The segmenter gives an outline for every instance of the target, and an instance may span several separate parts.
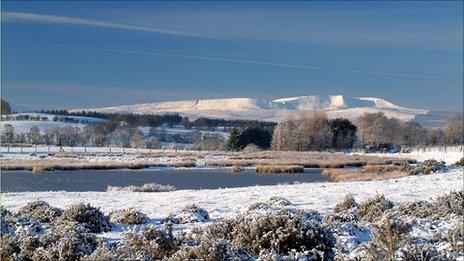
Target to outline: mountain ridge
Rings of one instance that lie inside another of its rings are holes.
[[[306,96],[301,96],[281,98],[272,100],[264,100],[244,97],[234,98],[200,99],[147,103],[98,108],[93,108],[75,109],[70,111],[90,111],[114,113],[157,114],[176,113],[194,119],[200,117],[224,118],[229,119],[256,119],[272,121],[278,121],[285,117],[297,113],[305,113],[316,110],[322,110],[326,112],[329,117],[345,117],[350,119],[354,119],[360,116],[364,113],[381,112],[385,113],[389,117],[394,117],[404,120],[408,120],[412,119],[418,115],[427,114],[427,110],[408,108],[397,105],[384,99],[373,97],[349,97],[341,95],[327,95],[323,96],[310,95]]]

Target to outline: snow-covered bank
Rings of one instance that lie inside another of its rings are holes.
[[[464,157],[464,146],[453,146],[451,147],[435,147],[429,148],[415,149],[409,153],[370,153],[366,155],[382,157],[388,157],[409,158],[413,158],[420,162],[426,160],[433,159],[446,162],[446,164],[453,164],[460,160],[460,159]]]
[[[65,208],[75,203],[84,202],[100,208],[106,213],[131,206],[138,208],[152,218],[158,219],[167,217],[172,212],[178,211],[189,204],[194,203],[206,209],[213,219],[220,219],[229,216],[233,216],[245,210],[252,203],[265,201],[274,196],[279,196],[291,200],[295,208],[316,210],[324,213],[328,211],[337,203],[341,201],[346,194],[352,194],[359,202],[376,194],[383,194],[388,198],[396,203],[402,203],[417,200],[427,200],[444,194],[450,191],[463,190],[463,169],[455,169],[447,173],[435,174],[424,176],[411,176],[394,180],[357,182],[325,183],[310,183],[290,185],[262,186],[208,190],[182,190],[170,192],[152,193],[130,192],[68,192],[62,191],[40,192],[2,193],[1,204],[9,209],[17,210],[28,202],[36,200],[43,200],[56,207]]]

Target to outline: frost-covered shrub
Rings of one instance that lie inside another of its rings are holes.
[[[460,160],[455,163],[454,162],[454,166],[460,167],[464,167],[464,158],[463,156]]]
[[[334,206],[334,212],[341,212],[349,209],[354,208],[359,206],[352,195],[346,195],[343,200],[343,201]]]
[[[23,214],[25,215],[17,216],[16,214],[16,218],[14,220],[14,226],[17,231],[15,232],[25,235],[37,235],[37,234],[42,232],[43,230],[42,224],[41,224],[33,217],[29,214]]]
[[[110,221],[114,223],[131,224],[142,224],[147,222],[148,220],[147,216],[143,213],[134,209],[125,209],[127,210],[122,210],[112,211],[109,215]]]
[[[462,219],[450,229],[447,233],[445,237],[445,240],[450,244],[451,248],[451,250],[456,252],[463,251],[464,247],[464,219]]]
[[[316,252],[318,251],[304,251],[302,252],[292,251],[286,255],[280,254],[272,250],[264,250],[259,253],[258,260],[261,261],[279,261],[294,260],[305,261],[318,260],[322,260],[321,256]]]
[[[342,212],[335,212],[331,214],[326,215],[325,219],[324,220],[326,224],[332,228],[336,228],[345,223],[349,223],[356,224],[360,221],[360,217],[359,216],[356,212],[352,211],[344,211]]]
[[[175,238],[172,232],[172,227],[167,225],[165,229],[159,229],[153,226],[148,227],[144,228],[140,234],[138,234],[131,232],[126,233],[121,243],[119,250],[121,255],[119,258],[123,260],[157,260],[169,257],[180,247],[180,241]]]
[[[426,175],[438,172],[445,172],[447,169],[446,163],[442,161],[438,161],[431,159],[433,160],[426,160],[411,169],[410,172],[411,175],[417,175],[421,174]]]
[[[401,260],[414,261],[443,261],[447,260],[435,247],[428,244],[424,244],[426,245],[411,245],[406,247],[405,249],[401,250],[400,257],[401,255]]]
[[[109,261],[120,260],[120,253],[114,248],[116,247],[112,247],[104,240],[102,240],[98,242],[98,247],[89,255],[85,256],[80,260],[87,261],[97,261],[95,260],[102,261]]]
[[[242,215],[231,221],[232,227],[230,234],[226,236],[234,246],[239,246],[246,245],[252,254],[257,255],[264,249],[274,250],[281,254],[287,254],[294,250],[299,252],[316,249],[322,256],[329,256],[333,253],[332,248],[334,244],[334,239],[332,233],[327,229],[322,226],[320,220],[316,219],[313,213],[283,209],[278,211],[259,215]]]
[[[282,197],[281,197],[276,196],[272,197],[266,202],[273,206],[289,206],[293,204],[288,200],[287,199]]]
[[[20,251],[18,239],[16,237],[9,235],[2,235],[0,245],[0,260],[16,260],[16,256],[18,255]]]
[[[41,237],[41,244],[45,246],[45,250],[34,255],[35,260],[78,260],[84,256],[89,255],[97,248],[97,240],[94,234],[88,233],[88,228],[83,224],[76,222],[59,220],[54,224],[54,228],[45,235]]]
[[[436,211],[435,206],[434,204],[427,201],[420,200],[420,201],[409,202],[409,203],[399,205],[398,210],[397,208],[396,213],[397,215],[398,213],[399,217],[406,215],[413,216],[419,218],[425,218],[430,216]]]
[[[464,216],[464,190],[460,190],[462,191],[455,191],[440,197],[439,197],[435,200],[435,204],[436,208],[434,215],[436,217],[444,217],[450,214],[456,214],[454,215]]]
[[[184,245],[168,259],[175,261],[194,260],[214,261],[219,260],[252,260],[252,258],[244,253],[238,253],[232,249],[228,241],[224,240],[210,239],[205,237],[196,245]]]
[[[111,229],[111,225],[108,217],[101,212],[99,208],[92,207],[90,204],[86,204],[78,203],[80,204],[73,205],[68,209],[64,211],[64,212],[60,219],[64,221],[74,221],[79,223],[83,225],[89,232],[98,233],[109,231]]]
[[[38,236],[27,236],[21,238],[19,246],[20,250],[20,256],[22,260],[30,260],[32,259],[37,248],[41,247],[42,245],[40,241]]]
[[[250,205],[247,210],[248,212],[255,211],[261,211],[270,209],[272,207],[267,203],[261,202],[257,202]]]
[[[0,206],[0,236],[2,236],[6,234],[13,235],[14,233],[14,227],[17,221],[17,217],[11,212],[2,206]]]
[[[51,222],[56,218],[62,215],[63,211],[61,209],[50,206],[47,202],[41,201],[33,201],[35,202],[30,202],[28,203],[23,207],[19,209],[18,214],[21,215],[25,214],[29,214],[36,219],[41,222]]]
[[[108,186],[107,189],[108,192],[122,191],[139,192],[165,192],[172,191],[176,190],[174,186],[170,185],[164,185],[153,183],[146,183],[141,186],[128,186],[124,187],[112,186]]]
[[[190,205],[188,205],[181,210],[180,212],[172,214],[167,218],[165,222],[169,221],[176,224],[194,223],[197,222],[207,222],[211,221],[209,214],[205,209],[199,207],[194,204]]]
[[[410,227],[404,223],[400,220],[390,219],[390,217],[385,217],[382,221],[376,228],[376,232],[373,241],[368,244],[366,248],[367,256],[367,260],[386,260],[393,261],[399,259],[399,250],[404,247],[407,241],[406,233],[409,232]]]
[[[372,198],[370,198],[364,202],[359,206],[358,211],[361,217],[366,220],[370,222],[372,222],[379,219],[383,213],[387,210],[392,208],[394,206],[393,202],[392,202],[387,199],[382,195],[377,195]]]

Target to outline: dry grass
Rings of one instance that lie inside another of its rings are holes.
[[[338,153],[300,152],[274,151],[244,152],[202,152],[180,151],[176,152],[172,151],[156,151],[149,153],[125,153],[133,158],[129,161],[117,160],[123,156],[119,153],[58,153],[54,156],[43,159],[0,159],[1,169],[6,170],[28,170],[33,171],[34,166],[39,166],[42,171],[60,170],[97,169],[138,169],[150,167],[195,167],[200,159],[207,158],[204,162],[206,166],[225,167],[240,167],[265,166],[269,165],[276,166],[298,166],[306,168],[330,168],[361,167],[365,166],[364,172],[369,173],[388,172],[409,163],[415,163],[415,161],[410,159],[377,157],[364,155],[349,155]],[[89,161],[94,157],[99,159],[98,161]],[[160,158],[167,158],[167,161],[161,161]],[[113,157],[106,157],[98,158],[100,156],[109,156]]]
[[[333,181],[337,182],[358,181],[384,180],[391,179],[395,179],[407,176],[410,174],[404,171],[394,170],[389,172],[377,173],[366,173],[360,172],[356,170],[334,169],[324,169],[323,174],[329,177]]]
[[[283,151],[261,151],[259,152],[238,152],[232,153],[224,160],[210,160],[205,162],[206,165],[213,166],[226,166],[228,167],[236,165],[242,166],[265,165],[299,165],[308,168],[333,168],[356,167],[361,167],[367,165],[393,165],[398,166],[409,163],[415,163],[415,160],[411,159],[396,158],[390,157],[387,158],[364,155],[349,155],[338,153],[301,152]]]
[[[34,166],[33,166],[31,171],[32,171],[33,174],[38,176],[43,174],[43,169],[40,165],[36,165]]]
[[[258,165],[256,168],[256,172],[257,172],[261,174],[278,173],[302,173],[304,172],[304,168],[303,166],[293,165]]]
[[[373,165],[369,164],[369,165],[364,166],[363,171],[365,173],[384,173],[397,171],[401,169],[401,166],[395,165]]]
[[[181,168],[196,167],[196,161],[190,160],[185,160],[187,161],[182,161],[170,163],[169,166],[174,167]]]
[[[244,168],[240,166],[234,165],[231,170],[232,172],[232,173],[236,174],[240,173],[244,171]]]
[[[69,159],[52,158],[50,159],[27,159],[9,160],[1,161],[1,170],[28,170],[34,172],[60,170],[69,170],[90,169],[94,170],[113,169],[122,169],[126,168],[131,169],[138,169],[150,167],[165,167],[170,165],[166,163],[159,163],[147,160],[144,160],[128,162],[113,160],[95,162],[85,161],[86,160]]]

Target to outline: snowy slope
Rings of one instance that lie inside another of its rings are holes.
[[[76,111],[82,110],[115,113],[157,114],[172,113],[178,113],[192,118],[205,117],[236,119],[257,119],[262,120],[277,121],[289,115],[297,113],[306,113],[316,110],[322,110],[326,111],[329,117],[345,117],[350,119],[354,119],[367,112],[383,112],[389,117],[395,117],[404,120],[412,119],[417,115],[426,114],[427,110],[405,108],[379,98],[369,97],[348,97],[341,95],[333,95],[331,96],[303,96],[277,99],[272,101],[247,98],[213,99],[149,103],[101,108],[76,109]]]
[[[25,133],[29,132],[30,128],[36,125],[41,131],[43,133],[56,128],[60,128],[68,126],[83,128],[86,124],[96,122],[100,122],[105,120],[103,119],[90,117],[78,116],[67,116],[50,114],[38,113],[17,113],[7,115],[9,117],[14,118],[18,116],[22,116],[27,115],[31,117],[39,117],[47,120],[5,120],[5,116],[2,117],[2,121],[0,123],[0,131],[3,130],[4,124],[9,124],[13,126],[15,133]],[[63,117],[71,118],[77,122],[75,123],[66,122],[60,121],[53,121],[53,117],[65,118]]]

